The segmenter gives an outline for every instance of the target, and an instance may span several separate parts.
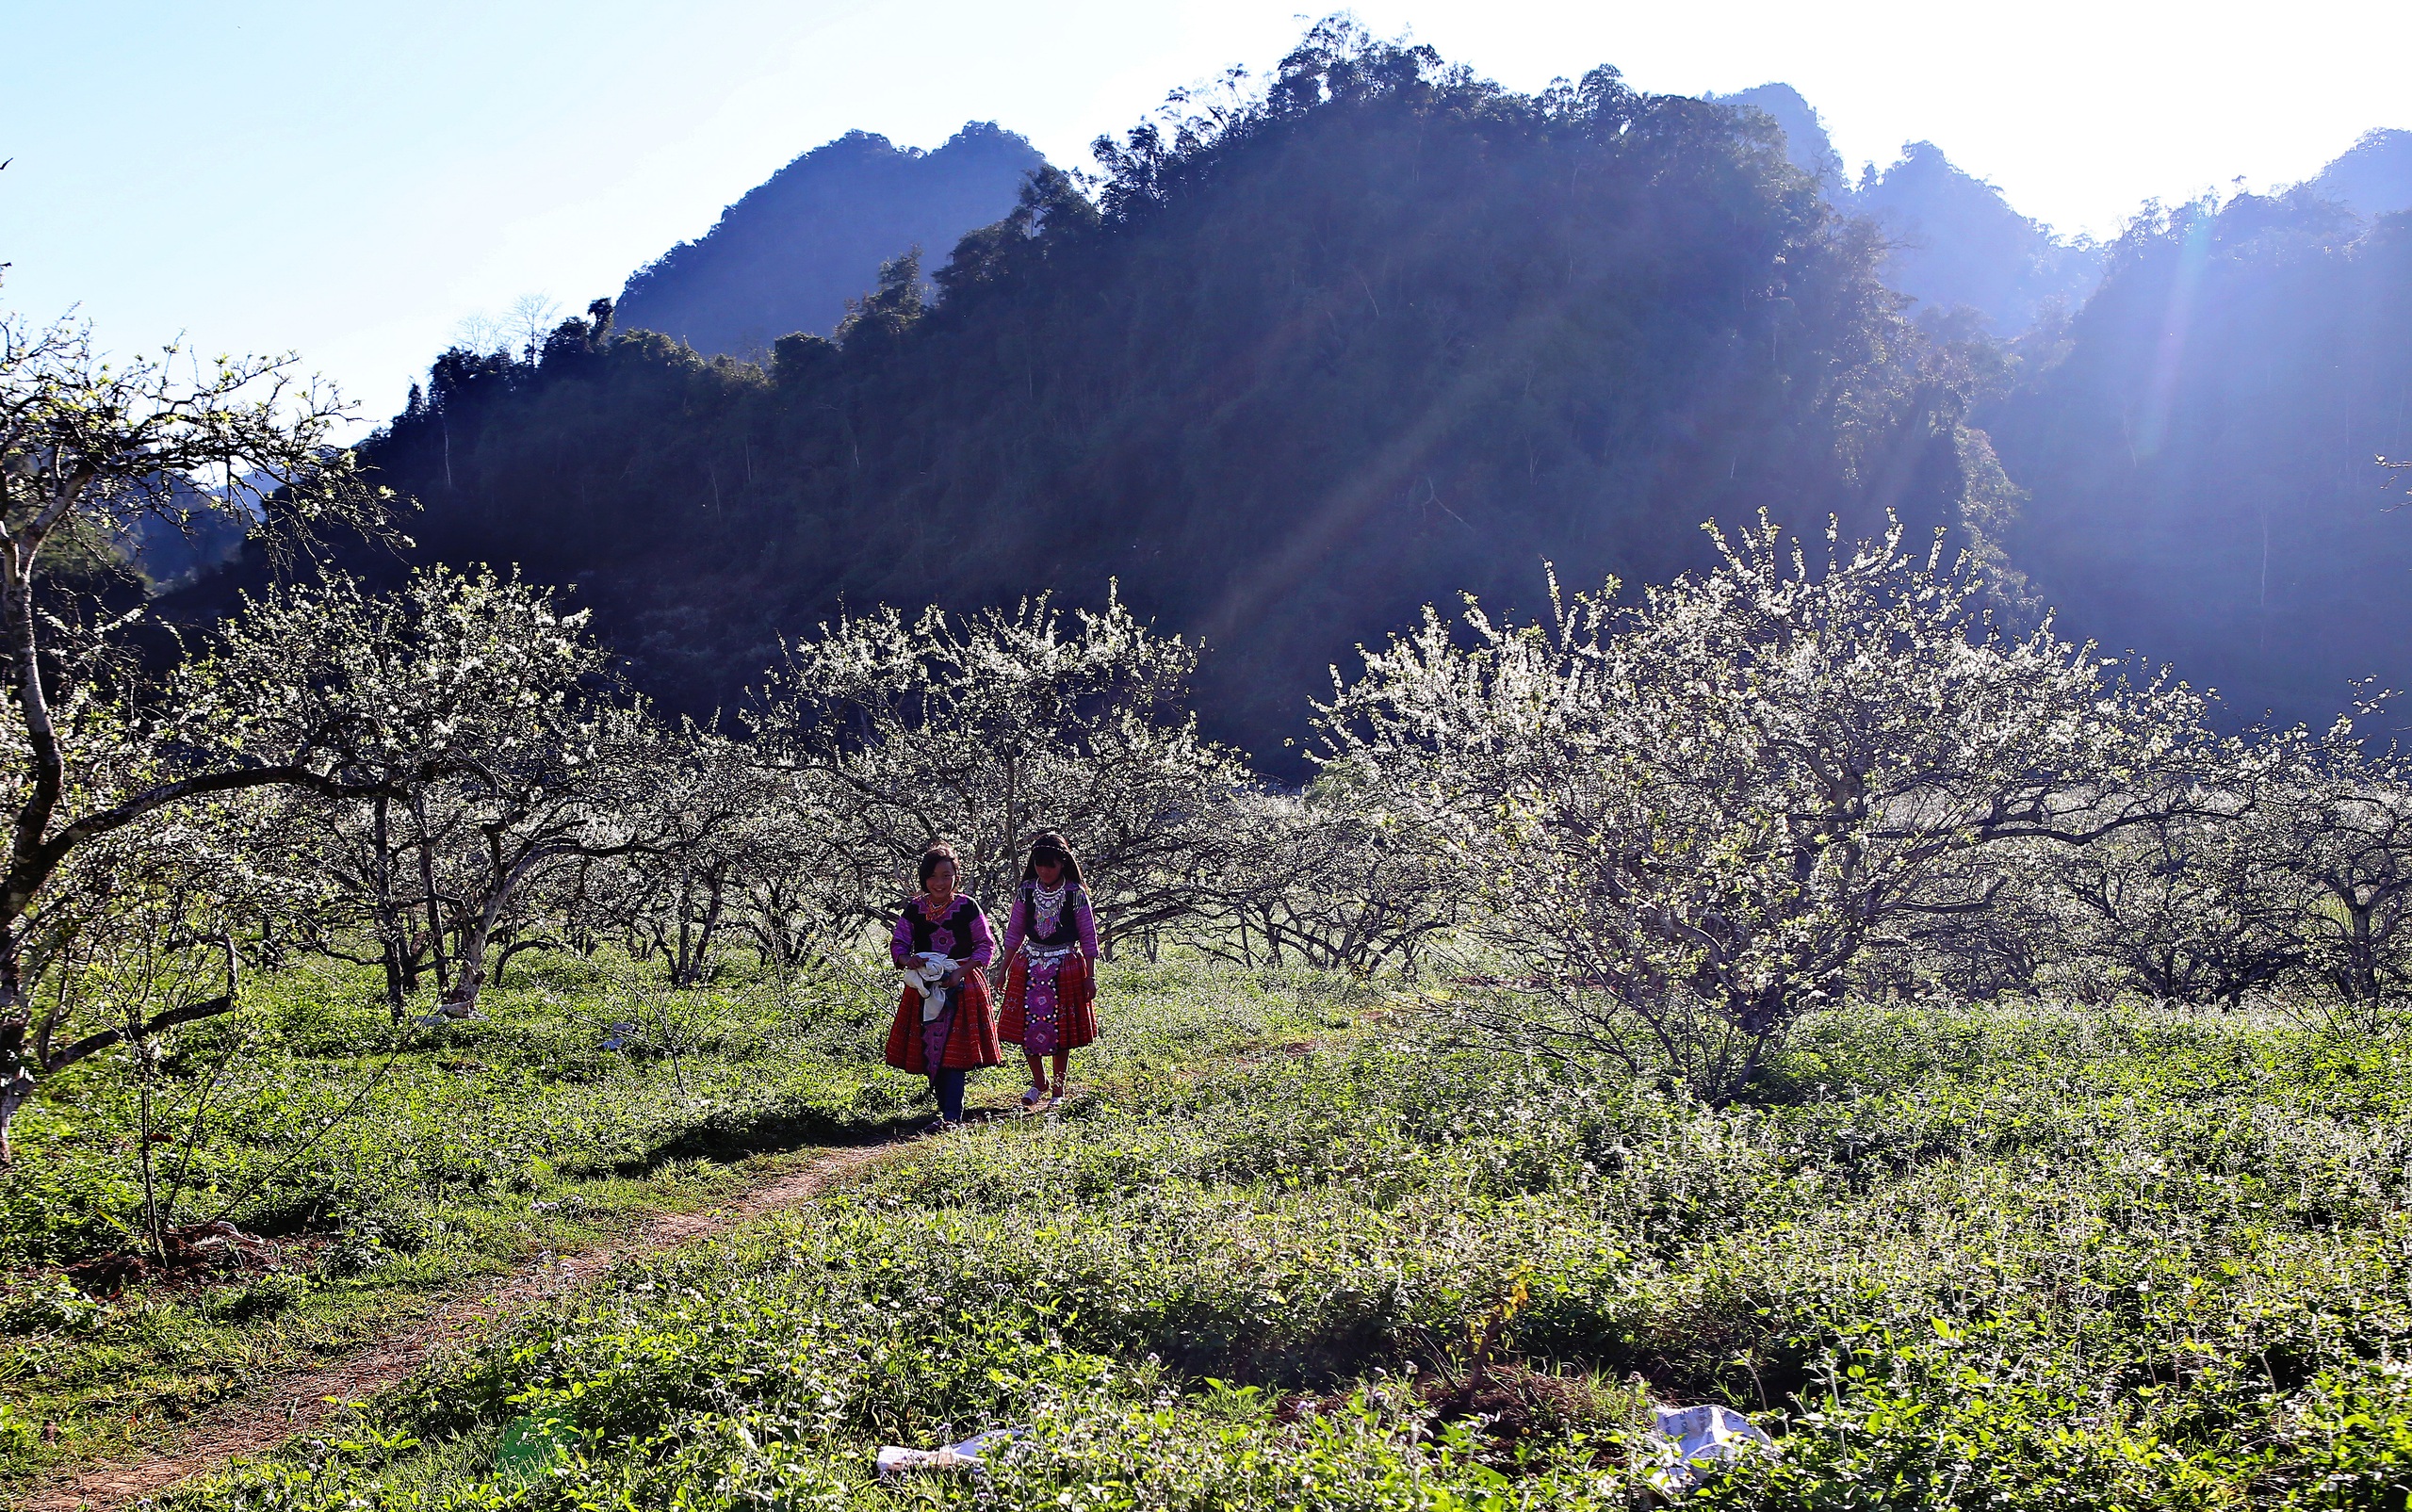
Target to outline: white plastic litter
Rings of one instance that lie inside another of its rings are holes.
[[[1022,1436],[1026,1430],[1016,1428],[992,1429],[960,1442],[928,1451],[893,1445],[881,1446],[875,1457],[876,1471],[884,1479],[913,1470],[966,1471],[976,1472],[983,1471],[982,1454],[990,1448],[1006,1444]]]
[[[937,955],[913,957],[921,965],[905,968],[904,972],[907,984],[922,996],[921,1021],[925,1023],[935,1020],[946,1006],[944,978],[957,967],[953,958]]]
[[[1647,1477],[1651,1488],[1669,1501],[1703,1484],[1704,1470],[1720,1470],[1737,1461],[1747,1445],[1754,1444],[1774,1452],[1774,1441],[1740,1413],[1718,1404],[1685,1407],[1654,1406],[1655,1423],[1652,1442],[1657,1462]]]

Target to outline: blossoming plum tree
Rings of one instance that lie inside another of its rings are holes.
[[[1367,658],[1364,675],[1323,710],[1330,760],[1349,763],[1386,808],[1442,837],[1482,902],[1489,942],[1532,967],[1494,1027],[1646,1069],[1669,1066],[1707,1097],[1736,1097],[1799,1016],[1839,997],[1864,947],[1911,917],[1980,911],[1992,902],[1984,870],[1961,864],[1980,848],[2031,839],[2076,845],[2191,804],[2213,755],[2196,695],[2180,684],[2128,673],[2042,626],[2014,635],[1993,623],[1974,567],[1903,551],[1898,526],[1884,540],[1844,547],[1831,533],[1817,568],[1766,518],[1735,539],[1717,535],[1722,563],[1618,606],[1615,588],[1558,604],[1544,624],[1499,624],[1470,602],[1463,646],[1439,613]]]
[[[279,786],[345,788],[339,730],[287,721],[276,745],[223,746],[193,721],[155,724],[130,694],[107,643],[109,625],[80,634],[48,590],[51,563],[81,547],[128,537],[148,519],[184,526],[195,509],[298,532],[332,520],[367,525],[383,511],[379,492],[365,485],[331,437],[349,411],[334,392],[299,376],[290,359],[221,358],[209,365],[180,361],[176,350],[113,366],[93,350],[88,328],[67,321],[39,329],[14,317],[0,319],[0,672],[9,692],[0,718],[0,811],[8,829],[6,870],[0,876],[0,1162],[9,1158],[8,1125],[40,1079],[89,1050],[90,1035],[36,1046],[33,948],[66,868],[77,851],[165,811],[216,795]],[[149,1031],[224,1010],[230,993],[161,1008],[145,1022]]]
[[[1099,925],[1108,935],[1183,917],[1194,906],[1184,884],[1186,851],[1249,775],[1235,755],[1200,738],[1185,697],[1198,648],[1155,632],[1116,599],[1071,621],[1041,595],[1010,612],[992,610],[956,617],[933,609],[909,622],[891,609],[842,620],[790,648],[748,716],[767,757],[818,777],[845,837],[838,848],[870,869],[857,894],[872,912],[904,895],[914,858],[931,839],[946,838],[963,848],[967,886],[1000,898],[1019,876],[1020,845],[1041,828],[1064,832],[1095,873]]]

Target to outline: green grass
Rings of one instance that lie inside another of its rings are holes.
[[[183,1493],[187,1507],[903,1506],[974,1496],[1000,1507],[1624,1507],[1651,1468],[1642,1403],[1721,1401],[1748,1412],[1783,1445],[1694,1496],[1700,1505],[2048,1507],[2402,1506],[2412,1476],[2411,1077],[2388,1045],[2340,1046],[2246,1016],[2027,1005],[1850,1009],[1808,1024],[1756,1105],[1712,1111],[1617,1079],[1556,1072],[1453,1042],[1428,1018],[1369,1014],[1382,995],[1314,978],[1167,967],[1107,975],[1105,1046],[1084,1062],[1087,1094],[1052,1121],[1000,1120],[936,1141],[807,1207],[638,1264],[418,1375],[331,1435]],[[877,1444],[928,1444],[1009,1423],[1034,1438],[985,1481],[871,1482]],[[513,1427],[557,1451],[534,1468],[497,1463]],[[1464,1386],[1487,1329],[1486,1379]]]
[[[193,1284],[137,1286],[107,1301],[85,1297],[58,1273],[62,1263],[140,1246],[133,1063],[121,1054],[55,1080],[20,1122],[20,1160],[0,1178],[0,1491],[21,1489],[77,1460],[126,1453],[207,1405],[278,1373],[343,1353],[541,1253],[580,1248],[651,1213],[701,1207],[744,1188],[781,1152],[887,1137],[920,1110],[921,1086],[875,1064],[885,1008],[873,979],[743,983],[686,995],[645,990],[637,975],[562,961],[487,995],[485,1018],[394,1034],[367,973],[292,970],[266,984],[244,1013],[186,1034],[162,1065],[158,1095],[170,1140],[154,1146],[164,1186],[191,1142],[190,1175],[171,1223],[224,1216],[278,1244],[277,1268]],[[610,1025],[637,1017],[644,1026],[621,1051],[601,1049]]]
[[[1624,1506],[1650,1465],[1637,1402],[1721,1400],[1751,1413],[1783,1442],[1695,1500],[1760,1507],[2401,1505],[2412,1471],[2405,1163],[2412,1084],[2387,1048],[2339,1048],[2245,1018],[2038,1007],[1853,1010],[1810,1025],[1761,1105],[1719,1111],[1459,1048],[1411,1019],[1350,1032],[1328,1027],[1363,1006],[1310,981],[1198,971],[1111,982],[1103,1094],[1052,1122],[1002,1122],[928,1145],[855,1187],[696,1249],[632,1267],[374,1405],[352,1431],[189,1493],[186,1505],[878,1506],[958,1498],[969,1483],[870,1484],[870,1452],[1016,1423],[1036,1440],[988,1477],[987,1505],[1154,1507]],[[561,1452],[537,1474],[497,1469],[505,1425],[533,1420]],[[1464,1412],[1449,1386],[1469,1369],[1470,1325],[1496,1322],[1491,1380]]]
[[[177,1222],[211,1216],[231,1198],[230,1219],[285,1245],[280,1268],[205,1286],[139,1287],[97,1303],[65,1281],[59,1264],[136,1245],[140,1224],[131,1062],[97,1062],[55,1081],[21,1123],[21,1159],[0,1179],[0,1260],[11,1275],[0,1309],[0,1496],[23,1491],[79,1461],[118,1456],[159,1441],[196,1411],[280,1373],[339,1356],[540,1255],[582,1247],[653,1213],[700,1208],[744,1189],[802,1150],[896,1137],[928,1117],[925,1085],[878,1064],[891,1001],[885,974],[738,982],[690,994],[669,994],[634,972],[557,960],[486,995],[486,1018],[392,1034],[369,973],[293,970],[265,984],[244,1015],[188,1036],[162,1066],[161,1102],[183,1111],[158,1158],[171,1170],[203,1087],[211,1088]],[[1116,972],[1118,989],[1151,1004],[1148,1029],[1083,1056],[1078,1075],[1135,1088],[1177,1086],[1194,1066],[1350,1021],[1322,984],[1196,1000],[1163,991],[1176,972],[1135,966]],[[1017,1067],[975,1078],[973,1106],[1009,1107],[1021,1086]],[[616,1024],[639,1025],[623,1051],[599,1048]]]

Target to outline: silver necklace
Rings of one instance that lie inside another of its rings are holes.
[[[1051,934],[1060,919],[1069,886],[1068,879],[1051,889],[1034,886],[1033,891],[1037,934],[1044,935]]]

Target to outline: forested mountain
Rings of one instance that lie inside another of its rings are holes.
[[[2412,130],[2374,130],[2367,133],[2306,186],[2317,193],[2335,200],[2368,217],[2412,211]]]
[[[1509,93],[1434,57],[1324,27],[1285,63],[1256,104],[1108,144],[1096,204],[1051,170],[1034,177],[1014,214],[956,245],[925,304],[920,269],[898,262],[835,340],[785,338],[769,368],[702,358],[664,334],[566,325],[533,366],[454,351],[437,363],[427,394],[366,448],[383,480],[425,505],[411,528],[424,556],[520,562],[533,576],[574,581],[645,687],[687,708],[725,703],[774,656],[776,638],[846,604],[993,603],[1048,588],[1096,604],[1117,577],[1130,603],[1212,645],[1200,694],[1211,729],[1279,764],[1335,661],[1463,589],[1532,609],[1544,598],[1544,557],[1571,582],[1658,581],[1705,557],[1700,522],[1766,510],[1814,531],[1831,512],[1869,532],[1894,509],[1917,531],[1982,523],[2007,496],[1982,438],[1959,424],[1969,384],[1964,350],[1928,347],[1877,280],[1878,243],[1833,211],[1757,113],[1628,90],[1610,69],[1534,98]]]
[[[1887,285],[1918,300],[1913,315],[1964,304],[1983,312],[1996,337],[2015,337],[2013,384],[1976,412],[2024,499],[2007,542],[2011,557],[2071,629],[2175,663],[2195,682],[2221,687],[2237,721],[2265,713],[2322,723],[2350,704],[2353,678],[2412,687],[2412,522],[2394,512],[2401,476],[2377,469],[2372,458],[2412,450],[2412,219],[2393,214],[2412,207],[2412,132],[2373,130],[2297,191],[2145,214],[2110,248],[2065,244],[1927,143],[1913,143],[1889,170],[1868,170],[1836,203],[1876,220],[1894,248],[1882,267]],[[1813,166],[1833,158],[1817,114],[1789,88],[1772,85],[1730,98],[1764,110],[1785,129],[1795,161]]]
[[[826,334],[843,317],[847,301],[871,286],[883,261],[916,245],[938,253],[970,230],[994,221],[1012,209],[1019,184],[1044,161],[1027,140],[992,123],[971,122],[934,152],[897,148],[882,136],[856,131],[800,156],[731,205],[703,238],[680,244],[630,277],[618,301],[622,321],[672,334],[704,353],[762,353],[778,335],[798,331]]]
[[[1295,773],[1309,705],[1353,649],[1463,590],[1532,610],[1550,560],[1568,582],[1657,582],[1703,559],[1699,522],[1768,511],[1797,527],[1948,528],[1994,560],[2005,601],[2225,690],[2239,712],[2326,720],[2362,675],[2412,683],[2412,525],[2371,457],[2412,451],[2412,220],[2363,219],[2321,195],[2381,193],[2394,137],[2376,133],[2305,190],[2150,216],[2099,253],[2066,247],[1925,145],[1848,190],[1813,110],[1783,85],[1717,103],[1634,94],[1608,70],[1527,98],[1410,50],[1323,27],[1251,103],[1102,143],[1094,198],[1042,165],[1006,216],[962,237],[941,262],[892,256],[829,338],[792,333],[761,364],[700,355],[624,301],[616,321],[565,323],[534,362],[453,350],[364,455],[386,483],[419,501],[417,558],[506,563],[575,586],[642,686],[679,710],[732,707],[790,635],[845,606],[1002,603],[1040,590],[1096,604],[1109,593],[1212,645],[1199,691],[1210,730]],[[655,266],[696,281],[765,220],[768,185],[705,240]],[[205,616],[262,571],[255,561],[181,595],[175,612]],[[964,149],[1025,151],[1006,133],[971,129],[921,163]],[[2092,254],[2109,269],[2090,300],[2078,271]]]
[[[2404,476],[2377,469],[2373,456],[2412,453],[2412,216],[2366,222],[2307,189],[2274,198],[2241,196],[2215,212],[2193,205],[2138,221],[2113,248],[2103,286],[2047,350],[2029,352],[2018,390],[1980,412],[2011,477],[2030,495],[2011,538],[2013,554],[2075,630],[2171,660],[2198,683],[2217,683],[2240,712],[2323,721],[2345,705],[2350,678],[2379,676],[2397,688],[2412,683],[2412,515],[2392,512]]]

